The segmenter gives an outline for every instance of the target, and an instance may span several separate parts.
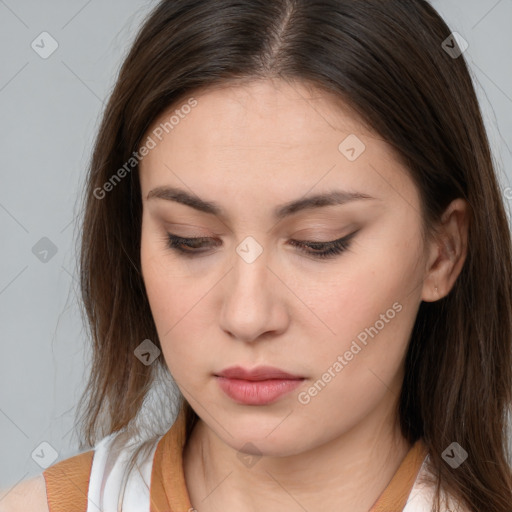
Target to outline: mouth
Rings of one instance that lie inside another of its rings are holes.
[[[294,380],[304,379],[303,376],[298,375],[287,372],[279,368],[268,366],[259,366],[252,369],[247,369],[240,366],[235,366],[224,369],[215,376],[250,381],[258,381],[275,379]]]
[[[214,375],[222,391],[234,401],[239,404],[248,405],[264,405],[273,403],[300,385],[305,379],[305,377],[295,375],[273,367],[258,367],[251,370],[247,370],[239,366],[226,369]]]

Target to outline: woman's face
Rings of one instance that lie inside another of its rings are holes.
[[[143,206],[141,260],[144,280],[166,363],[186,399],[209,428],[236,450],[249,441],[263,454],[292,455],[362,429],[369,435],[391,424],[395,417],[391,407],[396,403],[401,385],[404,356],[417,311],[426,289],[424,282],[427,256],[422,240],[419,194],[407,172],[384,142],[361,126],[355,117],[323,93],[278,81],[257,81],[250,84],[203,91],[169,110],[154,123],[144,138],[150,150],[141,163],[140,178]],[[293,390],[265,403],[245,403],[225,393],[216,374],[235,365],[249,369],[266,364],[303,378]],[[333,191],[365,195],[326,206],[320,201],[302,209],[300,201]],[[190,196],[217,208],[213,214],[173,200],[168,187],[182,191],[182,198]],[[293,241],[325,243],[347,237],[346,247],[322,259],[323,246],[296,246]],[[204,237],[203,243],[179,245],[186,253],[168,247],[168,233],[184,238]],[[296,208],[284,207],[298,201]]]

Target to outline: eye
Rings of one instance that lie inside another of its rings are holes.
[[[332,241],[324,242],[289,240],[291,245],[299,248],[299,250],[314,258],[323,259],[331,258],[347,250],[350,246],[351,240],[357,232],[357,231],[345,237]],[[183,238],[169,233],[167,235],[167,245],[170,249],[175,251],[188,257],[194,257],[207,252],[207,250],[200,250],[205,245],[213,246],[209,241],[214,239],[206,237]]]
[[[168,242],[167,244],[169,248],[179,253],[184,254],[191,257],[200,253],[203,253],[207,251],[199,251],[198,249],[211,239],[207,237],[184,238],[168,233]]]
[[[299,248],[299,249],[316,258],[323,259],[331,258],[336,256],[347,250],[350,246],[351,242],[357,231],[345,237],[332,241],[327,242],[305,241],[290,240],[290,244]]]

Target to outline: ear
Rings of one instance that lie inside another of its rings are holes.
[[[465,200],[459,198],[451,202],[443,214],[440,225],[438,227],[439,233],[429,245],[428,250],[429,255],[425,272],[425,279],[423,284],[422,301],[432,302],[448,295],[461,271],[467,254],[467,248],[469,217],[468,204]]]

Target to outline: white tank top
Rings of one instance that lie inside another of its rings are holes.
[[[122,491],[122,478],[130,456],[137,445],[133,443],[124,445],[116,450],[112,450],[112,445],[119,432],[114,432],[103,439],[95,446],[89,484],[87,512],[118,512],[117,504]],[[125,512],[150,512],[150,488],[153,458],[157,447],[157,441],[152,450],[143,462],[139,465],[140,471],[135,467],[131,473],[127,485],[121,510]]]
[[[122,491],[122,476],[135,444],[125,444],[116,451],[112,450],[112,444],[118,433],[116,432],[104,438],[95,446],[88,493],[88,505],[87,512],[140,512],[150,512],[150,488],[153,459],[158,442],[154,446],[146,458],[139,466],[140,472],[135,468],[130,475],[125,493],[122,509],[118,509],[117,503]],[[420,469],[409,496],[403,512],[431,512],[434,494],[433,488],[420,482],[422,476],[426,474],[427,455]],[[449,508],[453,511],[468,512],[467,510],[457,509],[450,501]]]

